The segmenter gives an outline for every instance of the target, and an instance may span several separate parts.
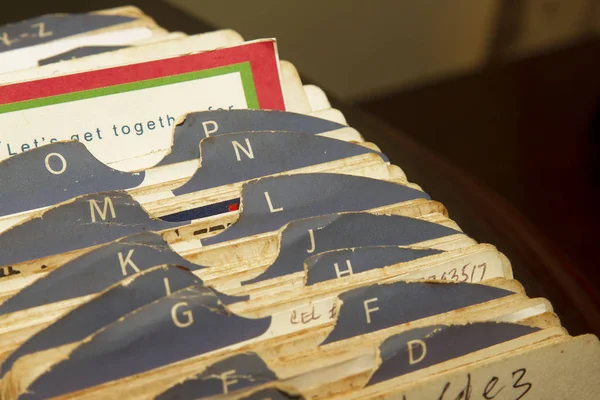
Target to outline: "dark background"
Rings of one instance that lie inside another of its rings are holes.
[[[599,304],[599,235],[600,217],[596,209],[600,198],[600,41],[593,37],[509,62],[499,62],[497,55],[502,52],[508,27],[502,26],[490,51],[489,62],[478,71],[402,90],[391,90],[352,105],[331,99],[344,113],[351,124],[360,130],[367,139],[374,142],[417,183],[448,208],[451,216],[469,234],[479,241],[493,243],[511,259],[516,278],[523,283],[531,297],[542,296],[550,299],[564,324],[572,334],[588,332],[600,333]],[[138,6],[165,28],[193,34],[217,28],[159,1],[66,1],[13,2],[0,16],[0,24],[54,12],[82,12],[130,4]],[[313,82],[327,89],[327,82]]]

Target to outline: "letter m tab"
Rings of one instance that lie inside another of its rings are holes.
[[[105,222],[108,216],[108,212],[110,211],[110,215],[113,219],[117,218],[112,200],[110,197],[105,197],[103,202],[102,209],[96,200],[89,200],[90,206],[91,221],[94,223],[97,221],[96,214]]]

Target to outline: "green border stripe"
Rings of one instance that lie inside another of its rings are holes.
[[[245,97],[248,109],[260,109],[260,106],[257,95],[253,77],[250,64],[249,62],[245,62],[244,68],[240,68],[239,71],[241,78]]]
[[[248,108],[260,108],[257,96],[250,64],[249,62],[245,62],[237,64],[199,71],[129,83],[107,87],[57,95],[44,98],[24,101],[0,106],[0,114],[34,108],[87,99],[140,90],[194,80],[203,79],[236,72],[240,73],[243,88]]]

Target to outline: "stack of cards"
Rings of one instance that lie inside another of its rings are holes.
[[[317,86],[304,86],[292,64],[279,60],[273,39],[246,42],[230,29],[192,36],[167,32],[137,8],[125,7],[82,15],[49,15],[2,27],[0,39],[0,397],[4,399],[206,399],[400,399],[405,400],[508,399],[592,399],[600,397],[600,345],[595,335],[569,337],[546,299],[529,298],[513,276],[509,260],[491,244],[479,244],[459,229],[442,204],[433,200],[379,149],[350,127]]]

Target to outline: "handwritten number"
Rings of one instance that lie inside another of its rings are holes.
[[[321,315],[316,315],[315,312],[315,308],[313,305],[311,312],[302,312],[300,313],[300,317],[298,320],[298,315],[296,311],[294,310],[291,315],[290,319],[290,323],[294,325],[300,323],[304,325],[312,321],[317,320],[321,318]]]
[[[487,265],[488,264],[484,263],[479,265],[478,264],[478,268],[483,268],[483,272],[481,277],[481,281],[483,281],[485,276]]]
[[[469,276],[466,272],[465,274],[465,268],[469,266],[469,264],[467,264],[462,267],[461,274],[463,276],[463,280],[462,278],[461,282],[467,282],[469,280]]]
[[[454,268],[450,270],[450,271],[452,275],[450,279],[453,280],[455,280],[457,283],[459,280],[459,276],[457,274],[457,270],[458,269]]]
[[[16,39],[13,41],[11,40],[6,32],[5,32],[0,35],[0,40],[6,47],[10,47],[13,43],[17,41],[17,39]]]
[[[330,310],[329,311],[329,315],[330,319],[332,319],[336,318],[337,314],[337,304],[334,304]]]
[[[25,32],[20,35],[20,37],[25,39],[29,37],[33,37],[44,38],[49,37],[54,35],[53,31],[47,31],[46,29],[45,22],[41,22],[36,24],[31,25],[30,28],[37,30],[37,33],[32,33],[32,34]],[[6,47],[10,47],[21,39],[17,38],[11,39],[7,32],[3,32],[0,36],[0,43],[4,44]]]
[[[483,281],[486,275],[487,268],[487,264],[485,263],[477,265],[468,263],[462,267],[460,271],[460,276],[457,268],[453,268],[448,271],[442,273],[438,279],[436,275],[431,275],[426,278],[424,277],[421,279],[446,280],[452,280],[458,282],[475,282],[475,274],[478,269],[481,270],[481,277],[478,281]]]
[[[514,380],[512,387],[515,389],[520,389],[521,393],[513,400],[520,400],[530,391],[533,385],[531,383],[522,381],[527,371],[524,367],[511,372]],[[506,386],[502,385],[500,379],[494,375],[486,385],[482,394],[483,398],[490,400],[495,399]],[[472,392],[471,375],[467,373],[467,383],[453,400],[466,400],[471,399]],[[445,395],[450,395],[448,392],[451,386],[451,382],[446,382],[437,400],[451,400]]]
[[[20,274],[20,271],[16,270],[14,270],[12,266],[5,266],[0,268],[0,278],[2,278],[18,274]]]
[[[35,24],[31,25],[31,28],[38,28],[38,37],[41,38],[48,37],[53,35],[53,32],[51,31],[46,31],[45,28],[45,23],[43,22],[42,22]]]
[[[525,368],[524,368],[516,370],[512,373],[513,379],[517,373],[520,376],[515,380],[517,381],[513,384],[513,388],[525,388],[524,392],[518,397],[514,400],[519,400],[525,396],[531,389],[532,388],[532,384],[528,382],[522,383],[521,382],[522,378],[525,376],[526,372],[527,372]]]
[[[483,395],[486,400],[491,400],[497,397],[500,392],[506,387],[504,386],[499,387],[494,395],[492,392],[494,391],[496,385],[499,381],[498,377],[494,376],[487,384],[484,390],[484,391]]]
[[[440,395],[437,400],[444,400],[444,397],[447,391],[450,386],[450,382],[447,382],[444,387],[441,394]]]
[[[471,399],[472,388],[471,379],[471,375],[469,372],[467,375],[467,380],[466,384],[462,390],[458,394],[453,400],[466,400]],[[436,400],[449,400],[445,396],[452,383],[447,382],[444,387],[440,395]]]

